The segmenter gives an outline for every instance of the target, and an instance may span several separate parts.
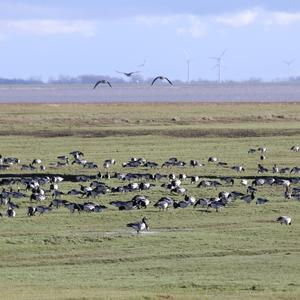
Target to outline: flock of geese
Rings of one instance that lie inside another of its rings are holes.
[[[168,77],[162,76],[158,76],[154,78],[151,83],[151,85],[152,87],[157,80],[166,81],[168,84],[173,85],[172,81],[167,78]],[[111,89],[112,87],[111,83],[107,80],[106,79],[102,79],[98,81],[97,81],[94,86],[93,89],[94,89],[100,84],[107,84]],[[139,71],[130,72],[126,73],[127,72],[122,72],[116,71],[119,73],[121,73],[128,77],[130,77],[134,74],[139,73]]]
[[[161,165],[153,161],[148,161],[144,158],[132,158],[128,161],[122,163],[123,172],[109,172],[110,168],[116,164],[116,159],[108,159],[103,162],[101,173],[97,163],[89,161],[85,158],[84,152],[75,150],[66,155],[57,156],[57,162],[48,164],[50,168],[62,169],[70,165],[77,165],[83,168],[97,169],[97,173],[93,175],[58,175],[44,174],[46,167],[39,158],[33,159],[31,163],[26,165],[21,163],[20,159],[13,157],[5,157],[0,154],[0,167],[2,171],[0,183],[2,190],[0,194],[0,207],[7,207],[6,212],[0,213],[0,217],[6,216],[10,218],[16,217],[16,211],[27,200],[27,215],[31,217],[48,213],[63,206],[72,213],[101,213],[110,207],[94,202],[103,194],[115,195],[127,193],[137,193],[128,201],[118,200],[110,201],[109,205],[116,208],[120,211],[125,211],[137,209],[147,209],[151,202],[147,196],[140,194],[146,191],[162,187],[167,193],[154,203],[153,207],[163,211],[171,208],[176,209],[185,209],[189,207],[200,207],[206,211],[213,209],[218,212],[227,207],[236,200],[240,200],[248,204],[255,200],[256,205],[264,205],[271,201],[266,198],[257,196],[261,186],[283,187],[283,196],[286,200],[293,199],[300,201],[300,188],[296,186],[300,181],[300,177],[282,177],[281,174],[300,174],[300,167],[287,168],[289,167],[280,168],[274,165],[272,169],[268,169],[259,164],[257,170],[258,176],[244,178],[240,176],[229,176],[210,178],[202,178],[198,175],[192,175],[169,173],[162,174],[156,170],[174,169],[178,170],[183,167],[190,167],[194,172],[205,165],[194,159],[187,162],[172,156]],[[217,192],[218,188],[226,188],[228,191],[219,191],[215,197],[201,197],[197,199],[189,194],[187,188],[182,186],[182,183],[187,183],[202,190],[209,188]],[[241,173],[245,171],[245,167],[240,165],[231,166],[212,156],[207,159],[207,164]],[[127,227],[133,228],[137,233],[149,229],[147,217],[143,217],[140,221],[127,224]],[[15,176],[5,177],[5,171],[18,168],[22,171],[36,171],[33,175],[20,172]],[[60,187],[61,182],[70,180],[77,183],[77,187],[64,191]],[[275,220],[281,224],[292,225],[292,220],[291,216],[282,215]],[[249,156],[257,152],[265,157],[267,151],[265,147],[248,149]],[[232,189],[238,180],[239,185],[246,188],[245,193]],[[114,186],[106,184],[111,179],[122,184]],[[75,196],[78,200],[72,201],[61,199],[65,197]],[[296,152],[300,150],[299,146],[293,146],[290,150]],[[268,176],[261,177],[260,173],[273,173]],[[139,172],[128,172],[128,170],[139,168]],[[174,200],[174,196],[184,198],[179,201]]]

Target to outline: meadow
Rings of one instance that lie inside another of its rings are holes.
[[[15,218],[0,218],[0,299],[8,300],[85,299],[271,299],[300,299],[299,239],[300,225],[300,203],[296,199],[285,200],[283,186],[261,186],[256,195],[270,199],[266,205],[256,205],[254,201],[249,204],[236,200],[219,212],[192,207],[160,211],[152,205],[162,196],[170,196],[179,201],[184,197],[171,193],[160,186],[167,179],[154,182],[155,188],[138,193],[149,197],[151,203],[146,210],[119,211],[108,203],[113,200],[130,200],[136,193],[108,193],[94,200],[109,207],[103,213],[71,213],[65,208],[54,209],[48,214],[31,217],[26,216],[29,199],[22,199]],[[37,173],[47,175],[95,175],[98,171],[105,172],[102,166],[103,160],[113,158],[118,162],[108,172],[129,172],[198,175],[202,178],[221,178],[227,176],[234,178],[235,182],[233,188],[225,183],[217,188],[199,188],[188,179],[181,184],[188,190],[188,195],[196,197],[215,197],[221,191],[237,191],[246,192],[246,188],[239,183],[242,178],[252,179],[258,177],[274,176],[271,172],[263,175],[257,174],[257,165],[261,163],[270,170],[275,163],[280,167],[290,167],[299,166],[300,152],[289,151],[292,145],[300,144],[300,103],[230,103],[224,104],[212,103],[116,104],[0,104],[0,155],[18,157],[22,164],[28,164],[35,158],[40,158],[46,166],[46,171]],[[190,159],[196,159],[206,165],[195,169],[188,166],[159,169],[133,168],[122,168],[122,163],[133,157],[142,157],[160,164],[174,156],[188,163]],[[85,169],[75,164],[60,168],[50,167],[56,161],[56,157],[77,149],[83,151],[87,160],[98,163],[99,169]],[[127,223],[141,219],[147,215],[150,225],[150,231],[139,234],[126,227]],[[33,173],[21,170],[17,164],[6,171],[0,171],[0,178]],[[258,153],[248,154],[248,148],[267,147],[266,160],[260,161]],[[274,221],[281,215],[292,215],[293,221],[292,226],[280,225]],[[208,156],[215,156],[228,163],[228,167],[223,168],[207,162]],[[80,185],[66,180],[60,184],[61,191],[66,191]],[[229,167],[242,164],[247,170],[241,174],[236,172]],[[110,186],[124,185],[119,179],[104,180]],[[293,174],[275,174],[283,178],[298,177]],[[62,199],[74,201],[74,196],[66,196]],[[5,214],[5,207],[0,207],[0,211]],[[75,198],[80,203],[85,199]],[[49,196],[45,204],[52,200]]]

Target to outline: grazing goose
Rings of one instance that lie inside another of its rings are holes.
[[[42,163],[41,159],[34,159],[31,164],[32,165],[37,164],[41,164]]]
[[[172,198],[168,197],[163,197],[159,199],[154,205],[154,207],[158,207],[160,211],[161,210],[164,210],[169,208],[169,206],[173,205],[174,201]]]
[[[108,81],[104,79],[97,81],[94,86],[93,89],[94,89],[100,84],[108,84],[110,87],[111,89],[112,87],[109,81]]]
[[[159,79],[160,80],[166,80],[170,85],[174,85],[173,84],[167,77],[163,76],[158,76],[154,78],[151,84],[151,87],[156,81],[157,80]]]
[[[50,212],[52,208],[47,206],[41,205],[38,206],[34,209],[36,210],[34,211],[39,212],[40,215]]]
[[[260,148],[256,149],[262,153],[266,153],[267,152],[267,148],[265,147],[258,147]]]
[[[255,199],[255,194],[253,191],[250,195],[246,195],[241,197],[240,199],[246,202],[246,203],[251,204],[249,203]]]
[[[209,157],[208,160],[208,162],[217,162],[218,160],[218,158],[216,157]]]
[[[240,165],[235,165],[237,166],[232,166],[234,167],[230,168],[237,172],[244,172],[245,171],[244,167]]]
[[[258,205],[267,204],[265,203],[269,202],[269,200],[265,198],[259,198],[261,197],[257,198],[256,203]]]
[[[133,223],[129,223],[128,222],[127,227],[130,227],[137,231],[137,235],[140,231],[147,230],[147,231],[149,230],[149,226],[147,222],[147,218],[146,217],[142,217],[144,218],[139,222]]]
[[[290,225],[292,224],[292,220],[291,217],[287,216],[281,216],[277,218],[276,221],[280,223],[281,225],[283,224]]]
[[[136,206],[138,209],[143,208],[147,208],[147,207],[150,203],[149,198],[148,200],[145,196],[141,195],[137,195],[132,198],[133,206]]]
[[[300,148],[299,146],[295,145],[291,147],[290,150],[292,151],[299,152]]]
[[[201,198],[199,199],[198,199],[194,205],[194,208],[199,205],[203,208],[206,207],[208,209],[209,204],[210,206],[211,200],[207,198]]]
[[[11,218],[14,218],[16,215],[16,213],[13,208],[9,207],[6,213],[7,216]]]
[[[241,181],[241,185],[246,186],[248,185],[248,181],[246,179],[242,179]]]

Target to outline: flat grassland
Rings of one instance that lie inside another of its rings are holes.
[[[25,215],[29,199],[19,200],[20,207],[14,220],[4,217],[0,219],[0,300],[93,299],[296,299],[300,299],[300,270],[299,266],[300,244],[300,202],[296,200],[285,200],[283,186],[266,186],[258,187],[257,197],[267,197],[271,201],[264,205],[248,204],[238,199],[220,212],[200,208],[172,209],[160,212],[152,205],[162,196],[171,196],[180,201],[184,197],[173,194],[159,186],[167,180],[160,180],[152,190],[138,193],[148,196],[151,202],[147,210],[119,211],[108,203],[113,200],[130,200],[136,193],[115,194],[109,193],[94,200],[110,207],[106,212],[71,214],[64,208],[54,209],[48,214],[30,218]],[[190,195],[196,197],[216,197],[220,191],[247,191],[240,183],[240,178],[257,178],[257,164],[261,163],[270,170],[275,162],[280,168],[300,166],[300,152],[290,152],[291,145],[300,144],[300,104],[191,104],[70,104],[0,105],[0,153],[4,156],[15,156],[21,159],[21,163],[28,164],[35,158],[41,158],[48,169],[43,174],[59,174],[63,176],[77,174],[94,175],[98,172],[73,165],[62,168],[51,168],[50,163],[57,162],[56,157],[77,149],[83,151],[87,160],[96,162],[101,172],[104,159],[114,158],[118,162],[108,172],[131,172],[198,175],[202,178],[232,176],[235,180],[234,187],[224,184],[217,189],[199,188],[188,179],[182,183]],[[161,164],[170,157],[175,156],[187,162],[195,158],[206,165],[200,168],[176,167],[168,169],[122,168],[122,163],[133,157],[142,157]],[[145,215],[149,218],[150,231],[137,235],[125,225],[139,219]],[[17,176],[27,173],[18,165],[0,173],[0,177]],[[280,215],[292,215],[293,226],[280,225],[273,221]],[[248,149],[267,146],[266,160],[260,161],[258,153],[248,154]],[[228,169],[207,163],[208,156],[215,156],[229,165]],[[79,188],[79,183],[65,181],[60,184],[60,189],[65,192],[72,188]],[[102,180],[111,187],[128,183],[116,179]],[[229,167],[240,164],[247,170],[243,173],[237,173]],[[81,202],[86,200],[64,195],[65,200]],[[285,178],[299,176],[289,173],[276,175]],[[0,207],[0,211],[5,214],[6,207]],[[44,204],[50,204],[50,196]]]

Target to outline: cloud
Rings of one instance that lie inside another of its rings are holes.
[[[78,34],[87,37],[93,36],[95,33],[96,24],[92,21],[78,20],[65,20],[43,19],[32,19],[30,20],[0,20],[0,35],[5,36],[11,34],[19,34],[42,35],[69,34]]]
[[[199,38],[203,37],[206,33],[206,28],[200,17],[194,16],[195,15],[190,15],[188,16],[187,16],[185,21],[186,25],[182,27],[177,28],[177,34],[180,35],[189,36],[195,38]]]
[[[224,15],[216,16],[216,22],[219,23],[230,26],[235,27],[240,27],[249,25],[255,22],[260,12],[256,9],[253,10],[248,10],[236,13],[237,14],[229,15]]]
[[[296,22],[300,22],[300,12],[293,13],[283,12],[272,12],[270,18],[271,23],[275,23],[279,25],[289,25]]]

